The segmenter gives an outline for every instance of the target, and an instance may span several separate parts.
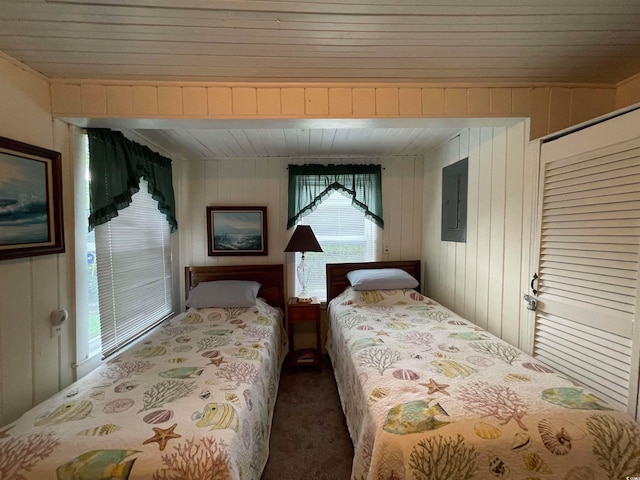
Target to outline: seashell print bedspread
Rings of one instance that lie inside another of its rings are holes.
[[[280,311],[259,300],[255,308],[214,308],[191,310],[175,317],[137,344],[69,387],[27,412],[15,422],[0,429],[0,479],[55,479],[59,480],[136,479],[259,479],[267,460],[270,430],[281,367],[288,346]]]
[[[330,328],[327,345],[333,364],[343,408],[355,451],[351,479],[410,479],[427,480],[506,479],[611,480],[640,475],[640,427],[630,416],[613,408],[593,394],[524,353],[413,290],[356,291],[349,288],[330,303]]]

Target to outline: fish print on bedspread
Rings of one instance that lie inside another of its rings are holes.
[[[280,313],[260,300],[255,308],[197,309],[176,316],[151,335],[66,389],[26,413],[20,419],[0,430],[0,479],[50,479],[53,473],[58,480],[118,479],[125,480],[147,479],[208,478],[235,480],[259,480],[267,458],[270,424],[278,386],[280,370],[288,345]]]
[[[640,476],[640,427],[628,414],[616,410],[599,397],[526,354],[413,290],[361,292],[349,288],[330,303],[329,310],[331,323],[327,342],[349,431],[354,442],[354,458],[352,476],[353,480],[404,478],[427,480],[497,479],[606,480]]]

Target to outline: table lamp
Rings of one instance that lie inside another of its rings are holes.
[[[303,303],[310,303],[312,299],[307,292],[307,284],[309,272],[305,262],[305,252],[321,252],[323,251],[316,238],[310,226],[306,225],[298,225],[288,243],[284,251],[287,252],[301,252],[301,260],[297,267],[296,272],[298,280],[301,286],[301,292],[297,297],[297,301]]]

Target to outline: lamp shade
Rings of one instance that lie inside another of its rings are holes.
[[[323,251],[316,238],[310,226],[306,225],[298,225],[288,243],[284,251],[287,252],[321,252]]]

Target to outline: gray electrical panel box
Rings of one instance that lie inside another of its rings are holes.
[[[451,165],[443,168],[442,174],[443,178],[442,183],[442,213],[441,236],[441,241],[466,242],[467,206],[468,162],[468,157]]]

